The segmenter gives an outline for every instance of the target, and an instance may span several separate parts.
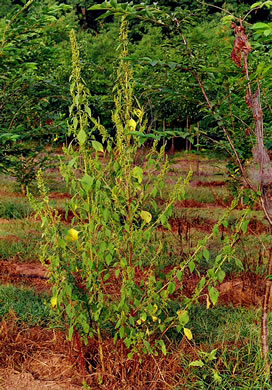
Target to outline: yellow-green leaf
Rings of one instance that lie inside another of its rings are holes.
[[[82,145],[86,142],[87,138],[87,134],[86,133],[82,128],[77,135],[77,138],[80,144],[81,145]]]
[[[68,233],[65,238],[67,241],[71,242],[76,241],[78,240],[78,236],[79,232],[76,230],[72,228],[70,229],[69,229]]]
[[[101,152],[103,152],[104,151],[103,146],[100,142],[96,141],[92,141],[92,145],[96,151]]]
[[[151,213],[150,213],[147,211],[142,210],[140,214],[141,218],[147,223],[150,223],[152,219],[152,217]]]
[[[143,169],[141,167],[135,166],[133,170],[132,171],[132,176],[137,179],[139,183],[142,183],[143,177]]]
[[[135,120],[131,119],[128,121],[128,125],[131,131],[132,129],[134,131],[136,128],[137,124]]]
[[[51,301],[51,306],[54,308],[57,304],[57,297],[52,297],[50,303]]]
[[[187,328],[184,328],[184,333],[188,340],[192,340],[193,336],[191,330]]]

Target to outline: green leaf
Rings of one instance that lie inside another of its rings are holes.
[[[173,294],[176,288],[176,284],[174,282],[170,282],[168,286],[168,290],[169,294]]]
[[[91,119],[92,116],[91,111],[89,107],[90,106],[85,105],[85,110]]]
[[[207,248],[204,248],[203,251],[203,255],[207,262],[208,262],[210,258],[210,254]]]
[[[176,274],[177,279],[178,279],[180,282],[183,274],[184,273],[180,270],[178,270]]]
[[[86,142],[87,138],[87,136],[84,130],[82,128],[77,135],[77,138],[80,144],[81,145],[82,145]]]
[[[71,326],[69,327],[68,336],[68,340],[71,341],[73,336],[74,328],[75,327]]]
[[[248,220],[243,222],[241,227],[244,234],[246,234],[248,227],[250,221]]]
[[[162,352],[165,356],[167,353],[167,352],[165,344],[163,340],[161,339],[157,341],[159,342],[158,343],[161,347]]]
[[[201,360],[196,360],[192,362],[189,364],[189,366],[194,367],[203,367],[204,365],[203,361]]]
[[[145,340],[143,340],[143,343],[146,348],[148,353],[152,354],[153,352],[151,346],[149,342]]]
[[[214,287],[212,286],[208,288],[209,294],[209,298],[210,296],[211,301],[213,304],[214,306],[217,303],[219,295],[219,291]]]
[[[92,145],[94,149],[98,152],[104,152],[103,146],[100,142],[96,141],[92,141]]]
[[[135,166],[132,172],[132,176],[137,179],[139,183],[142,183],[143,177],[143,169],[140,167],[136,166],[136,168]]]
[[[73,119],[73,124],[75,131],[77,129],[78,123],[78,119],[79,118],[75,117]]]
[[[57,297],[55,296],[53,296],[50,301],[51,305],[53,308],[57,306]]]
[[[192,261],[190,261],[188,265],[189,269],[191,273],[194,271],[195,267],[195,263]]]
[[[113,8],[117,8],[118,2],[117,4],[117,0],[110,0],[110,4]]]
[[[160,220],[163,226],[166,226],[168,224],[168,220],[166,216],[164,215],[166,214],[162,214],[160,217]]]
[[[120,338],[124,338],[125,334],[125,330],[124,326],[121,326],[119,330],[119,332]]]
[[[123,257],[120,261],[120,265],[122,268],[126,268],[128,264],[126,259],[124,258]]]
[[[110,279],[111,275],[110,272],[107,272],[104,276],[104,280],[105,282]]]
[[[228,226],[228,221],[226,220],[225,219],[222,223],[225,228],[229,227]]]
[[[189,321],[189,315],[187,310],[181,310],[177,311],[179,323],[183,326],[185,326]]]
[[[220,383],[222,382],[222,378],[221,377],[217,371],[213,369],[213,376],[214,380],[216,383]]]
[[[216,274],[217,280],[221,283],[222,283],[224,279],[226,274],[225,273],[224,271],[220,269]]]
[[[92,187],[94,180],[94,178],[87,174],[86,174],[82,177],[81,182],[82,186],[85,191],[88,192],[89,192]]]
[[[108,253],[105,258],[106,263],[109,267],[112,261],[112,255],[109,253]]]
[[[204,287],[204,286],[206,282],[205,276],[204,278],[203,276],[199,283],[200,290],[201,289]]]
[[[215,226],[214,224],[213,230],[213,234],[218,235],[219,233],[219,228],[217,223]]]

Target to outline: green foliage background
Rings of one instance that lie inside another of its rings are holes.
[[[112,12],[104,19],[104,9],[99,9],[103,1],[57,0],[34,1],[24,12],[20,11],[27,2],[11,0],[0,6],[0,57],[0,171],[12,173],[25,186],[35,178],[34,163],[37,153],[44,151],[45,145],[66,141],[66,125],[71,98],[69,91],[69,77],[71,70],[71,54],[68,38],[69,31],[73,28],[77,30],[80,50],[82,54],[81,63],[83,78],[90,91],[88,102],[93,114],[100,116],[102,122],[114,135],[115,129],[109,129],[114,105],[113,99],[117,59],[119,20]],[[150,21],[130,17],[130,59],[133,66],[136,96],[145,110],[148,120],[148,132],[171,130],[176,130],[179,137],[176,144],[183,149],[185,145],[183,139],[189,137],[191,142],[196,143],[196,128],[202,149],[222,152],[226,155],[229,147],[213,116],[209,113],[193,73],[194,69],[198,69],[208,96],[233,138],[242,160],[250,159],[252,140],[245,135],[250,133],[250,129],[254,124],[244,98],[246,79],[230,58],[234,39],[229,12],[239,16],[246,16],[253,1],[213,1],[207,5],[198,1],[162,1],[158,2],[146,1],[132,1],[135,6],[141,4],[149,7]],[[253,50],[250,55],[250,73],[253,80],[261,83],[264,100],[266,143],[269,149],[272,145],[271,82],[271,18],[271,9],[264,7],[251,13],[247,18],[246,25]],[[179,19],[194,59],[193,65],[188,58],[182,37],[173,26],[172,18]],[[155,5],[170,15],[170,21],[164,20],[161,25],[158,13],[152,14]],[[108,3],[110,8],[118,2],[113,1]],[[40,165],[45,165],[45,159]]]

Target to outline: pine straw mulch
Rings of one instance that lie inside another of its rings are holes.
[[[38,327],[29,328],[25,325],[17,326],[15,318],[5,318],[0,325],[0,389],[2,384],[4,390],[21,390],[25,389],[34,390],[58,389],[73,390],[81,388],[82,380],[82,365],[79,358],[80,354],[75,342],[69,343],[66,339],[64,333],[59,330],[45,329]],[[93,338],[87,347],[83,346],[85,379],[91,390],[99,389],[114,390],[156,390],[173,389],[176,385],[180,389],[186,389],[186,376],[188,368],[184,367],[181,362],[181,355],[186,353],[186,358],[193,360],[198,358],[197,349],[184,338],[177,347],[170,346],[171,353],[166,356],[159,354],[158,356],[142,355],[142,363],[137,356],[130,361],[127,357],[127,350],[121,342],[114,344],[112,338],[107,337],[103,338],[103,348],[105,367],[105,373],[102,384],[98,382],[102,375],[97,342]]]

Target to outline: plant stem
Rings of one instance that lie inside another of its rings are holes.
[[[81,372],[83,379],[85,378],[87,373],[86,374],[86,369],[82,352],[82,344],[80,338],[80,337],[77,330],[74,330],[75,337],[77,345],[79,351],[80,365]]]
[[[99,353],[100,359],[102,370],[102,382],[103,382],[105,374],[105,369],[104,358],[102,342],[101,331],[99,326],[97,325],[98,344],[99,349]]]

